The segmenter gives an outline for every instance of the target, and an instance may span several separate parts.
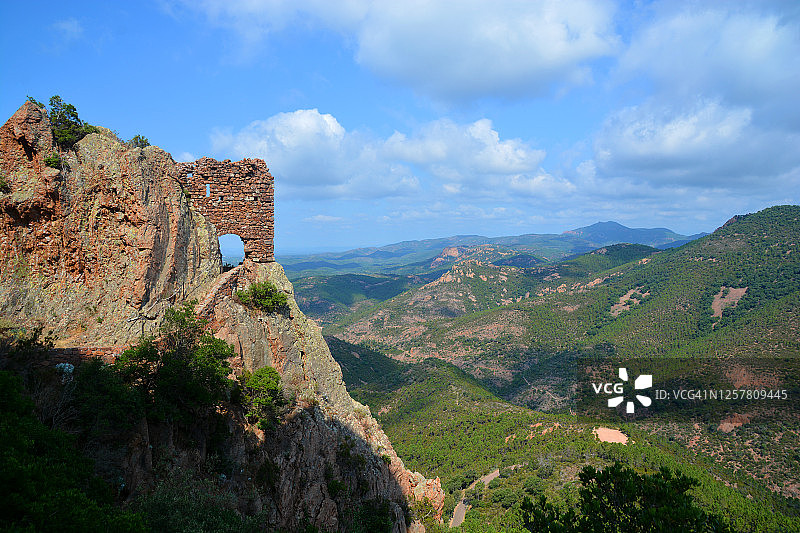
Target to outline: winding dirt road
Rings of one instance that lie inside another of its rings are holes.
[[[460,526],[463,522],[468,508],[465,503],[464,496],[467,490],[472,489],[479,482],[483,482],[486,487],[493,480],[499,477],[500,473],[499,469],[495,469],[495,470],[483,476],[469,485],[467,488],[462,490],[462,498],[455,508],[449,525],[451,528]]]

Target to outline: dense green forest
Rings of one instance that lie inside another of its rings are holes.
[[[503,393],[503,397],[521,403],[539,400],[521,391],[520,383],[537,381],[540,364],[550,358],[610,351],[620,356],[776,356],[795,357],[800,349],[800,257],[795,249],[800,241],[800,207],[781,206],[737,218],[710,235],[674,249],[655,252],[642,246],[613,246],[558,264],[524,269],[466,262],[455,264],[447,274],[435,282],[400,294],[370,309],[362,309],[325,328],[327,334],[352,342],[371,344],[390,354],[418,357],[432,356],[452,361]]]
[[[643,474],[653,474],[663,467],[697,481],[698,485],[688,491],[694,502],[709,513],[727,518],[736,531],[771,531],[794,530],[800,527],[800,507],[795,499],[786,499],[769,490],[764,484],[696,449],[686,448],[667,430],[663,436],[644,424],[625,424],[618,426],[630,439],[628,445],[600,442],[592,432],[593,425],[578,422],[575,416],[547,414],[508,403],[490,392],[472,376],[448,363],[434,359],[417,364],[401,365],[374,349],[331,340],[332,353],[341,362],[348,389],[355,398],[370,405],[399,454],[410,468],[419,470],[427,476],[439,476],[447,493],[446,512],[451,513],[462,492],[471,482],[495,469],[500,469],[500,476],[483,489],[481,485],[464,495],[472,507],[462,527],[464,531],[523,531],[523,506],[526,495],[533,501],[544,495],[549,504],[563,511],[577,507],[579,500],[579,473],[585,466],[606,467],[617,461]],[[787,466],[796,459],[797,432],[790,424],[778,430],[789,435],[784,456]],[[725,440],[717,432],[717,446]]]
[[[441,272],[437,271],[432,274],[424,275],[380,275],[346,274],[327,276],[304,277],[293,281],[296,300],[303,311],[313,317],[323,325],[331,323],[361,308],[370,308],[379,303],[411,289],[429,282],[441,275]]]

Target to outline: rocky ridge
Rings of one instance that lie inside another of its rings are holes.
[[[0,171],[9,188],[0,194],[0,313],[30,325],[36,323],[58,333],[58,345],[124,345],[156,330],[167,306],[204,295],[220,271],[221,258],[214,228],[205,218],[190,209],[179,183],[170,177],[175,164],[169,154],[155,147],[127,148],[108,130],[86,136],[70,151],[60,153],[60,169],[45,165],[44,158],[59,151],[54,143],[46,113],[28,101],[0,129]]]
[[[438,482],[407,470],[367,407],[355,402],[346,391],[338,364],[334,361],[317,325],[302,314],[294,301],[292,287],[279,264],[249,261],[223,275],[216,228],[191,206],[177,177],[175,161],[158,147],[128,148],[108,130],[88,135],[67,152],[60,152],[61,168],[48,168],[43,159],[57,150],[45,111],[27,101],[0,130],[0,171],[7,186],[0,194],[0,317],[54,332],[57,347],[129,345],[160,327],[165,308],[196,299],[196,311],[207,318],[214,334],[235,346],[232,368],[253,370],[269,364],[278,370],[294,405],[274,434],[267,435],[248,424],[234,406],[223,407],[215,421],[200,421],[190,430],[145,422],[128,436],[127,448],[118,458],[131,497],[152,483],[157,451],[166,449],[187,466],[207,458],[212,434],[225,428],[224,451],[229,460],[241,466],[241,474],[227,481],[242,513],[264,512],[271,527],[295,529],[307,521],[325,531],[345,528],[347,514],[360,502],[389,500],[394,517],[394,531],[406,531],[405,502],[428,497],[441,514],[444,495]],[[288,295],[288,310],[270,314],[241,306],[233,291],[267,279]],[[350,488],[346,496],[332,492],[329,479],[340,480]],[[273,473],[267,488],[255,481],[265,469]]]

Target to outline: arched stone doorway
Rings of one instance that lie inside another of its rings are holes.
[[[223,265],[223,271],[226,271],[240,264],[243,260],[245,255],[244,248],[244,244],[241,238],[235,234],[227,234],[219,236],[219,244]]]

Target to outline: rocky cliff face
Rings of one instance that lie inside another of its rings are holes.
[[[388,500],[394,516],[394,531],[406,531],[403,507],[407,501],[427,497],[441,510],[444,495],[438,482],[407,470],[367,408],[351,399],[344,386],[340,368],[331,355],[318,327],[298,310],[291,285],[279,264],[247,262],[223,275],[215,227],[191,208],[176,176],[176,165],[170,155],[155,147],[127,148],[108,130],[83,138],[72,151],[61,153],[62,165],[57,169],[46,166],[43,159],[56,151],[46,113],[32,103],[25,103],[0,130],[0,172],[7,186],[0,191],[0,317],[52,331],[59,346],[101,346],[134,344],[142,334],[157,331],[166,308],[195,298],[198,313],[209,319],[211,331],[234,346],[237,355],[230,361],[235,370],[253,370],[269,364],[278,370],[293,405],[281,426],[269,435],[247,424],[235,406],[224,406],[213,420],[202,420],[190,429],[143,422],[128,438],[128,444],[117,460],[132,496],[152,482],[155,455],[167,450],[187,466],[206,459],[212,447],[240,470],[227,482],[243,513],[263,512],[270,527],[294,529],[307,521],[327,531],[346,528],[349,513],[364,502]],[[289,296],[289,309],[281,313],[267,313],[242,306],[232,291],[267,279]],[[345,484],[346,491],[336,490],[334,481]]]
[[[25,322],[38,323],[57,333],[60,345],[104,345],[127,344],[157,328],[164,309],[177,302],[201,296],[219,275],[221,259],[214,227],[190,209],[178,182],[170,177],[175,165],[169,154],[155,147],[126,149],[110,131],[89,135],[75,145],[74,151],[61,153],[61,169],[46,167],[44,159],[56,151],[46,113],[28,101],[0,129],[0,172],[9,186],[0,195],[0,313]]]
[[[265,444],[280,469],[280,508],[292,508],[291,502],[302,501],[308,514],[321,529],[338,529],[341,519],[334,510],[343,506],[328,491],[324,474],[327,470],[351,488],[357,488],[361,498],[367,501],[387,498],[396,503],[427,498],[441,511],[445,497],[438,479],[428,480],[420,474],[408,471],[367,407],[353,400],[346,391],[340,367],[333,358],[322,336],[321,328],[302,314],[295,301],[292,286],[279,263],[257,263],[248,261],[221,276],[196,309],[198,314],[207,318],[216,335],[234,346],[238,356],[232,361],[234,368],[252,370],[268,365],[279,371],[291,396],[298,398],[298,408],[282,431],[277,441]],[[288,295],[289,308],[281,313],[267,313],[243,306],[233,295],[235,291],[261,281],[269,281]],[[401,508],[395,504],[393,508],[396,518],[402,515]],[[406,526],[397,521],[397,529],[401,530]],[[353,463],[359,464],[354,474]]]

